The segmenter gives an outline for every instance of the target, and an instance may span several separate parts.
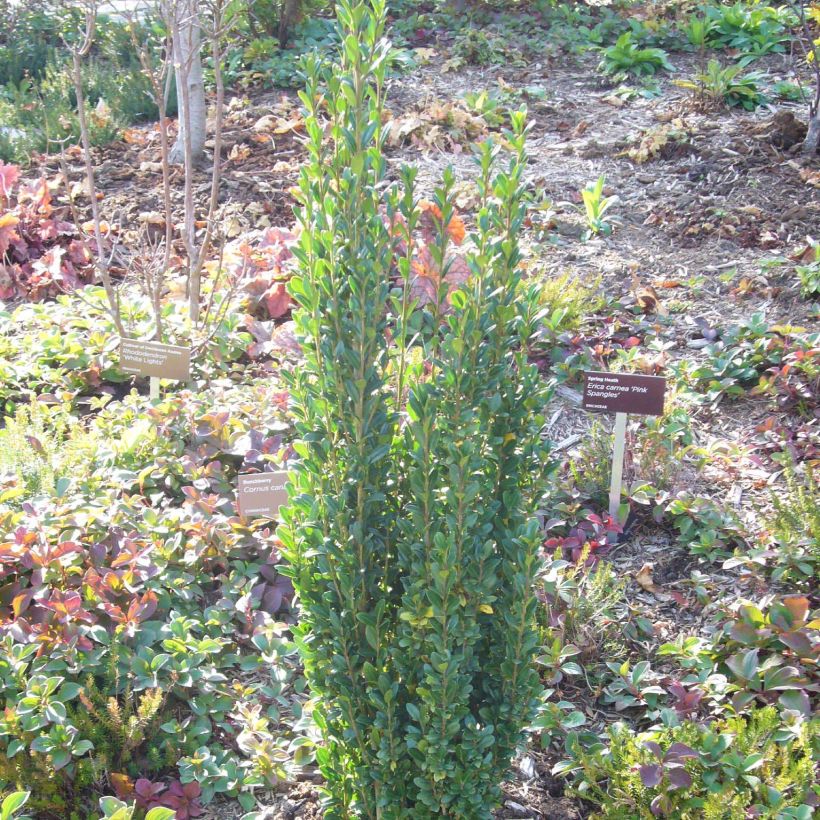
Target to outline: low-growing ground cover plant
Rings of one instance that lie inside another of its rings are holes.
[[[749,110],[753,110],[767,101],[762,89],[762,76],[753,72],[743,73],[743,65],[723,66],[718,59],[710,59],[703,70],[698,72],[692,80],[675,80],[676,84],[692,91],[700,107],[718,106],[739,107]]]
[[[0,582],[3,592],[0,650],[0,685],[6,706],[0,726],[5,752],[0,761],[0,781],[30,784],[30,807],[39,816],[88,816],[89,798],[112,781],[119,798],[144,810],[163,805],[195,817],[199,804],[219,792],[237,795],[252,784],[273,783],[291,762],[286,734],[270,734],[282,712],[270,708],[263,718],[246,703],[252,693],[263,690],[273,703],[297,678],[287,659],[296,649],[273,625],[288,610],[293,588],[278,571],[280,556],[269,528],[238,519],[233,499],[235,471],[286,459],[286,394],[278,387],[226,387],[220,394],[176,394],[157,407],[136,395],[84,422],[83,438],[96,444],[82,464],[23,498],[15,485],[0,494]],[[36,454],[45,462],[61,454],[65,441],[51,443]],[[251,687],[231,683],[242,670],[262,675]],[[140,777],[157,780],[150,793]],[[223,738],[236,738],[239,754]]]
[[[805,723],[794,737],[778,737],[778,716],[775,709],[767,707],[751,712],[748,717],[730,717],[707,726],[693,722],[636,735],[623,724],[611,728],[607,741],[582,749],[576,740],[569,746],[573,758],[559,765],[559,771],[575,772],[579,778],[578,794],[598,807],[594,817],[606,818],[641,817],[672,817],[690,820],[703,817],[716,818],[754,816],[810,818],[814,801],[813,727]]]
[[[21,179],[19,167],[0,162],[0,302],[22,297],[36,300],[72,290],[93,280],[94,271],[90,249],[84,236],[73,222],[67,207],[55,208],[52,195],[59,181]]]
[[[640,77],[653,75],[660,70],[673,71],[673,66],[669,63],[667,54],[663,49],[652,47],[642,47],[634,41],[632,32],[628,31],[621,35],[614,45],[602,49],[602,59],[598,69],[618,81],[629,75]]]

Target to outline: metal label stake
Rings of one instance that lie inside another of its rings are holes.
[[[158,399],[160,398],[160,377],[150,377],[149,396],[151,400]]]
[[[617,411],[615,418],[612,469],[609,499],[609,513],[612,519],[618,522],[621,496],[627,420],[629,414]]]
[[[584,390],[582,398],[582,407],[591,411],[615,412],[613,456],[609,501],[609,514],[612,520],[621,525],[620,513],[627,420],[629,414],[663,416],[666,380],[661,377],[599,371],[585,371],[584,376]],[[615,542],[618,536],[611,531],[608,536],[609,542]]]

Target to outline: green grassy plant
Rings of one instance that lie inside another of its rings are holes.
[[[20,405],[13,416],[5,418],[0,433],[0,472],[14,477],[15,485],[1,495],[6,502],[13,498],[24,499],[32,495],[51,494],[60,488],[60,479],[81,474],[95,450],[95,444],[84,432],[77,422],[60,407],[51,407],[41,402],[33,401],[28,405]]]
[[[605,176],[601,175],[596,181],[586,186],[581,192],[588,228],[589,235],[608,235],[612,232],[613,226],[612,222],[605,219],[606,214],[618,201],[617,196],[604,196]]]
[[[544,280],[540,286],[539,301],[551,316],[558,310],[561,316],[557,329],[564,330],[573,330],[578,328],[583,319],[595,314],[603,308],[605,300],[601,290],[601,276],[591,276],[587,282],[576,274],[565,273]]]
[[[778,580],[790,578],[816,578],[820,565],[820,508],[817,503],[820,491],[811,462],[807,462],[799,472],[792,458],[787,455],[784,459],[783,488],[770,494],[772,512],[765,521],[775,553],[773,577]]]

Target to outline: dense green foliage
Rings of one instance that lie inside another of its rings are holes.
[[[456,227],[449,198],[449,177],[435,197],[432,263],[440,273],[439,286],[425,310],[410,287],[407,251],[417,219],[410,172],[404,173],[404,189],[383,191],[382,92],[390,46],[383,39],[383,5],[338,7],[343,47],[340,65],[320,75],[313,65],[305,95],[311,160],[301,179],[300,274],[292,283],[307,362],[293,381],[300,461],[294,471],[292,504],[281,532],[302,611],[297,637],[313,692],[322,698],[315,714],[328,744],[316,755],[329,784],[330,816],[346,817],[353,806],[366,817],[486,817],[498,796],[498,787],[534,707],[539,680],[530,662],[536,647],[532,586],[537,566],[538,529],[532,515],[538,495],[541,450],[537,419],[546,397],[521,350],[533,328],[528,301],[520,295],[516,235],[522,220],[523,115],[516,115],[509,139],[514,152],[507,170],[496,170],[497,149],[486,143],[479,154],[481,198],[473,251],[466,256],[472,277],[467,288],[447,294],[448,278],[455,268],[446,251]],[[323,142],[317,102],[324,99],[331,121],[330,144]],[[396,261],[405,287],[390,287]]]
[[[291,586],[277,571],[278,558],[269,529],[248,526],[237,518],[232,498],[236,471],[261,450],[281,459],[284,397],[276,389],[227,387],[218,394],[181,394],[153,406],[135,394],[100,412],[90,425],[83,424],[65,408],[31,409],[30,414],[50,420],[48,437],[31,424],[24,439],[12,425],[0,436],[0,543],[4,588],[15,600],[3,604],[3,617],[9,625],[0,644],[0,692],[6,707],[0,727],[5,752],[0,759],[0,780],[32,790],[30,805],[38,816],[87,817],[90,799],[113,775],[118,795],[141,806],[194,807],[218,792],[237,794],[241,786],[276,782],[287,760],[288,737],[269,735],[285,705],[256,713],[250,701],[256,691],[275,701],[295,680],[286,660],[296,649],[274,629],[272,616],[286,608]],[[23,487],[5,473],[10,457],[27,482]],[[252,672],[257,682],[250,685],[228,683]],[[160,779],[176,771],[176,785]]]

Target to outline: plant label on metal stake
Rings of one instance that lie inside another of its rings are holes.
[[[275,519],[279,516],[280,508],[287,504],[288,498],[286,487],[289,477],[288,470],[266,473],[242,474],[238,476],[238,484],[237,497],[240,515],[247,518],[263,517]]]
[[[615,413],[613,458],[609,500],[609,512],[612,519],[619,520],[627,419],[629,413],[644,415],[663,415],[666,379],[662,377],[617,373],[588,371],[584,373],[584,388],[582,404],[584,409]]]
[[[151,397],[158,397],[158,380],[162,378],[179,381],[188,381],[190,377],[190,348],[165,344],[157,342],[132,339],[122,339],[120,345],[120,367],[125,373],[141,376],[146,376],[152,378]],[[155,378],[157,382],[155,387],[153,382]]]

